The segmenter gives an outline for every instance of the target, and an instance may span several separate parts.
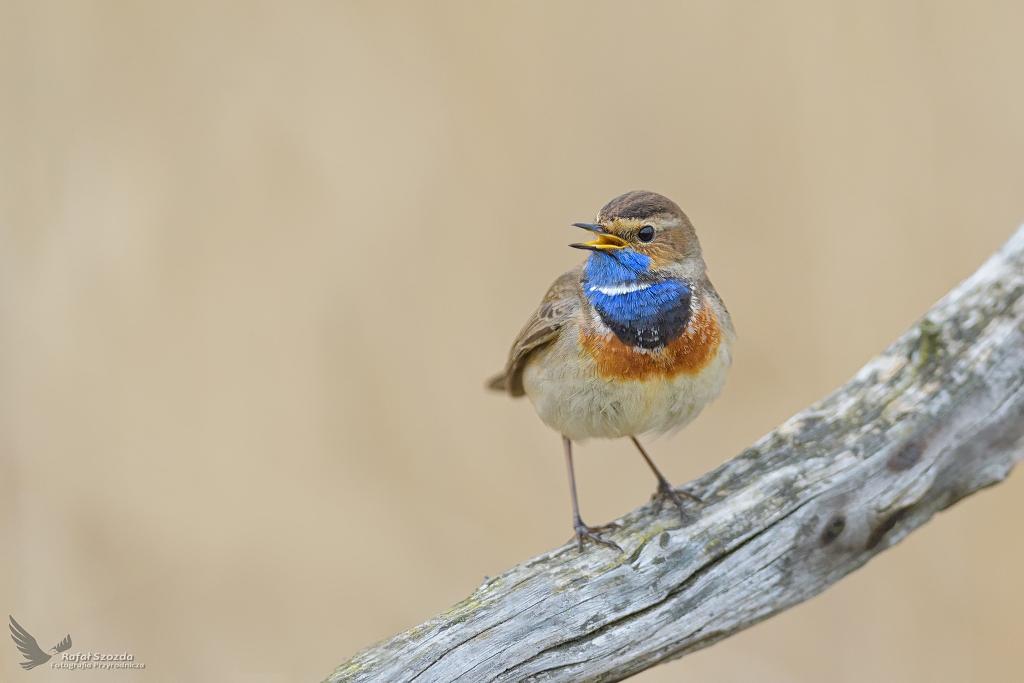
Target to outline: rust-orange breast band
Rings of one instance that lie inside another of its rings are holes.
[[[710,306],[704,305],[690,320],[683,334],[665,346],[655,349],[642,349],[624,343],[611,333],[602,334],[590,325],[581,326],[579,339],[582,347],[595,359],[598,375],[604,378],[631,380],[673,379],[682,374],[696,376],[710,364],[716,356],[722,339],[722,332],[715,313]]]

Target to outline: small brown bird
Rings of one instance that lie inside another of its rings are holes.
[[[599,535],[612,526],[588,527],[580,517],[573,469],[572,442],[595,437],[607,438],[630,437],[658,480],[658,514],[667,498],[683,515],[684,507],[680,493],[701,503],[697,497],[672,487],[640,444],[638,435],[674,432],[692,421],[721,391],[729,368],[735,334],[729,313],[708,278],[695,230],[681,208],[664,196],[648,191],[631,191],[610,201],[599,213],[595,223],[574,223],[596,235],[594,240],[569,246],[592,251],[587,261],[558,277],[513,344],[504,372],[489,381],[488,386],[516,397],[527,395],[544,423],[562,434],[574,513],[574,527],[580,552],[586,539],[620,550],[619,545]]]

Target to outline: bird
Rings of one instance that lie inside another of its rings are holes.
[[[36,639],[23,628],[13,617],[9,615],[10,622],[9,626],[14,642],[27,661],[19,663],[23,669],[29,670],[50,660],[52,656],[43,651],[38,645]],[[69,634],[50,650],[56,654],[68,650],[73,643]]]
[[[621,546],[601,535],[617,525],[587,526],[580,517],[573,462],[573,443],[592,438],[630,438],[657,479],[655,515],[668,500],[685,516],[682,495],[701,505],[702,499],[669,483],[639,440],[640,436],[673,433],[690,423],[721,391],[731,364],[736,333],[728,310],[709,279],[695,229],[679,205],[661,194],[637,189],[614,198],[598,212],[595,222],[572,224],[593,233],[593,240],[568,245],[591,253],[585,261],[556,279],[513,343],[504,370],[487,382],[487,387],[514,397],[528,396],[543,423],[561,434],[569,479],[576,545],[583,553],[585,540],[621,551]]]

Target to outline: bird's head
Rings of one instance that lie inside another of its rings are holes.
[[[631,272],[634,278],[643,275],[682,278],[696,280],[704,273],[704,266],[700,247],[693,227],[688,218],[674,202],[659,194],[647,191],[631,191],[612,200],[601,209],[595,223],[577,223],[573,225],[592,231],[596,237],[593,241],[572,244],[571,247],[593,251],[587,270],[603,271],[609,276],[619,270],[625,280]]]

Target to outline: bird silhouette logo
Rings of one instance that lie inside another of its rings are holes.
[[[13,617],[9,615],[12,637],[18,649],[23,655],[27,661],[19,663],[25,670],[29,670],[50,660],[52,656],[40,648],[35,638],[24,629]],[[68,650],[72,644],[72,640],[69,634],[50,650],[55,654]]]

